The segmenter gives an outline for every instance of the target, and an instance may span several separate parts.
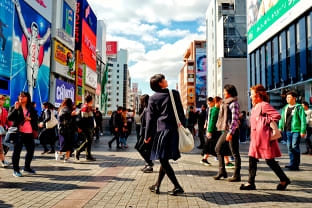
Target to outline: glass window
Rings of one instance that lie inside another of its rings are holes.
[[[255,61],[256,79],[256,83],[254,84],[260,84],[260,58],[259,49],[257,50],[255,55],[256,55]]]
[[[276,36],[273,38],[272,45],[272,61],[273,71],[272,76],[274,84],[274,88],[279,87],[279,82],[280,84],[279,77],[279,53],[278,40],[278,36]]]
[[[280,78],[282,86],[285,86],[283,85],[287,84],[287,74],[288,74],[287,70],[287,66],[286,57],[287,57],[286,52],[286,32],[284,31],[282,31],[279,37],[279,45],[280,63],[279,72],[281,77]]]
[[[299,80],[306,80],[307,76],[307,68],[306,41],[306,21],[305,17],[304,17],[300,19],[296,26],[297,32],[297,51],[296,55],[297,59],[297,66],[300,68],[297,68],[297,72]]]
[[[266,61],[265,46],[262,46],[261,49],[260,57],[261,63],[261,83],[266,89]]]
[[[255,68],[255,54],[254,51],[251,55],[251,86],[254,86],[255,84],[255,75],[256,77]]]
[[[312,60],[311,62],[312,50],[311,52],[312,48],[311,33],[312,24],[311,26],[312,20],[311,22],[312,13],[312,11],[309,16],[308,14],[306,21],[307,19],[306,25],[307,23],[307,66],[308,72],[307,70],[308,78],[311,78],[312,76]]]
[[[290,82],[293,83],[295,82],[297,78],[296,67],[296,39],[295,26],[294,24],[290,26],[288,32],[289,33],[288,37],[289,41],[289,56],[290,76]]]
[[[271,59],[272,54],[271,45],[271,41],[268,41],[266,45],[266,70],[267,68],[266,75],[266,79],[267,87],[268,89],[272,89],[273,88],[272,71],[272,65],[271,67],[272,61],[272,57]]]

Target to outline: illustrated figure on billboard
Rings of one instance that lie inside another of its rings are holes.
[[[69,53],[68,51],[67,56],[67,66],[69,67],[68,70],[68,75],[74,77],[75,75],[75,66],[74,68],[75,64],[75,59],[70,51]]]
[[[20,24],[22,30],[27,40],[27,48],[28,50],[26,63],[27,65],[27,76],[28,90],[31,96],[32,99],[33,97],[33,88],[36,88],[36,83],[38,75],[39,67],[39,55],[40,47],[43,46],[48,39],[50,35],[50,27],[46,32],[46,34],[42,37],[44,38],[40,38],[39,33],[39,28],[37,23],[33,21],[31,25],[30,32],[27,28],[24,19],[22,15],[21,8],[19,1],[20,0],[14,0],[14,1],[16,8],[17,14]]]
[[[4,35],[3,34],[3,27],[8,27],[8,25],[4,24],[2,20],[0,18],[0,42],[2,37],[2,46],[1,50],[4,51],[6,42],[6,39]]]
[[[205,72],[207,71],[206,62],[206,55],[204,55],[200,57],[197,59],[197,71],[200,72]]]

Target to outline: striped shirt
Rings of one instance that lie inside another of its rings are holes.
[[[237,101],[232,102],[229,106],[229,110],[230,109],[232,115],[232,119],[230,124],[229,126],[229,130],[228,134],[234,135],[236,130],[239,126],[239,105]]]

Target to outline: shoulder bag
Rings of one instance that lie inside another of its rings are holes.
[[[274,121],[272,121],[268,124],[267,125],[269,126],[270,134],[270,141],[273,141],[278,139],[282,137],[282,136],[279,130],[276,122]],[[267,114],[262,114],[262,108],[261,106],[261,111],[260,115],[265,118],[266,121],[270,120],[269,119]]]
[[[179,151],[182,152],[187,152],[191,151],[194,147],[194,139],[192,133],[188,130],[190,129],[184,128],[179,119],[176,107],[175,101],[173,95],[172,90],[169,90],[170,97],[174,112],[178,128],[179,140]]]
[[[51,119],[50,120],[46,122],[46,128],[49,129],[54,128],[58,123],[58,121],[55,116],[53,112],[51,110]]]

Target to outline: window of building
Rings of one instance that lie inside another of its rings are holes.
[[[309,16],[308,14],[306,21],[307,27],[306,26],[307,32],[307,65],[308,73],[307,71],[308,77],[309,78],[311,78],[312,76],[312,63],[311,59],[312,53],[312,47],[311,32],[312,24],[311,26],[312,22],[311,20],[312,16],[312,11]]]
[[[119,73],[119,70],[117,70],[117,73]]]
[[[256,50],[256,54],[254,55],[256,55],[255,59],[256,75],[256,83],[254,84],[259,84],[261,83],[261,79],[260,66],[260,50],[258,50],[260,49]]]
[[[119,67],[119,64],[117,64],[117,67]]]
[[[116,95],[119,96],[119,93],[117,91]]]
[[[296,26],[297,32],[297,48],[296,57],[298,62],[297,63],[297,67],[299,64],[299,68],[297,68],[297,73],[299,80],[301,80],[302,81],[307,79],[307,53],[306,46],[307,48],[306,29],[306,18],[304,17],[302,17],[299,21]],[[297,55],[299,55],[299,58],[297,58]]]
[[[288,72],[287,65],[287,52],[286,35],[286,31],[282,31],[280,35],[279,36],[279,54],[280,60],[279,71],[281,83],[282,87],[283,86],[287,84],[288,84],[287,76]]]
[[[272,50],[271,41],[268,41],[266,45],[266,69],[267,67],[266,75],[266,79],[267,87],[268,89],[272,89],[273,88],[272,71],[272,56],[271,58],[272,54]]]
[[[119,99],[117,97],[116,102],[119,102]]]
[[[117,75],[117,80],[119,77],[119,75]]]
[[[251,56],[251,65],[250,63],[251,69],[251,80],[250,82],[251,86],[254,86],[256,81],[255,80],[256,75],[255,70],[255,53],[252,53]]]
[[[119,90],[119,87],[115,88],[118,90]]]
[[[266,87],[266,61],[265,46],[262,46],[260,52],[261,69],[261,82],[264,87]]]
[[[119,84],[119,81],[117,81],[117,84]]]
[[[279,51],[278,40],[278,36],[275,36],[272,41],[272,65],[273,69],[272,73],[272,77],[275,89],[277,86],[278,88],[280,83],[279,78]]]
[[[288,30],[288,34],[287,38],[289,38],[289,53],[290,59],[289,57],[290,75],[290,82],[292,83],[296,81],[297,80],[296,65],[296,33],[295,26],[294,24],[290,26]]]

